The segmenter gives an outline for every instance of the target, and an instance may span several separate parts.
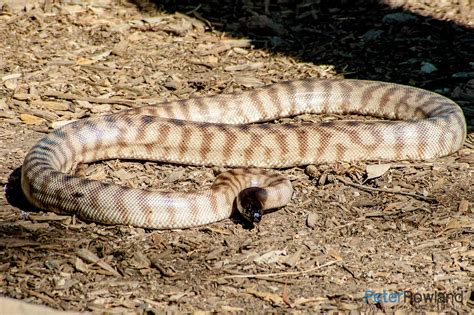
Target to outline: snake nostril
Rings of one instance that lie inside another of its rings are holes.
[[[252,216],[253,220],[251,220],[255,223],[259,223],[261,220],[262,216],[260,212],[254,212]]]

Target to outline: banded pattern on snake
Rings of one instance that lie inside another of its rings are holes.
[[[456,103],[440,95],[425,90],[396,84],[371,81],[336,79],[326,80],[308,79],[280,83],[236,94],[197,98],[138,108],[113,114],[79,120],[55,130],[43,138],[29,151],[22,166],[21,185],[26,198],[36,207],[61,213],[74,214],[84,219],[107,224],[120,224],[159,229],[192,227],[221,220],[231,216],[233,205],[251,221],[259,223],[263,210],[284,206],[292,197],[292,185],[286,178],[255,168],[279,168],[340,161],[373,160],[425,160],[451,154],[461,147],[466,136],[466,124],[462,111]],[[191,192],[155,192],[120,186],[68,175],[77,164],[114,158],[149,160],[184,164],[251,168],[227,171],[219,175],[210,189]],[[264,122],[305,113],[326,113],[370,115],[393,120],[365,121],[334,121],[317,123],[283,124],[248,124],[254,122]]]

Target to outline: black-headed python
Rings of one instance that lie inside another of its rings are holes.
[[[456,151],[461,147],[466,136],[466,123],[461,109],[457,104],[443,96],[421,89],[389,83],[371,81],[336,79],[330,80],[309,79],[280,83],[236,94],[197,98],[138,108],[113,114],[79,120],[55,130],[43,138],[29,151],[22,166],[21,185],[26,198],[36,207],[60,213],[73,214],[84,219],[107,224],[119,224],[160,229],[193,227],[218,221],[230,217],[234,205],[251,222],[260,222],[264,210],[284,206],[291,198],[293,192],[290,180],[257,168],[279,168],[342,161],[373,160],[425,160],[447,155]],[[68,174],[77,164],[116,158],[160,161],[180,164],[237,167],[243,168],[224,172],[218,176],[210,189],[190,192],[158,192],[119,186],[73,176]],[[317,123],[283,124],[252,124],[305,113],[361,114],[392,119],[375,121],[334,121]]]

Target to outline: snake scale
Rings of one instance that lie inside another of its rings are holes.
[[[290,181],[260,168],[279,168],[340,161],[373,160],[427,160],[457,152],[466,138],[466,123],[461,109],[457,104],[443,96],[418,88],[383,82],[341,79],[307,79],[279,83],[239,93],[188,99],[132,109],[112,114],[78,120],[53,131],[31,148],[23,163],[21,177],[22,190],[30,203],[38,208],[77,216],[95,222],[161,229],[194,227],[228,218],[236,208],[250,221],[259,222],[264,209],[283,207],[291,198],[293,190]],[[157,192],[104,183],[68,174],[79,164],[115,158],[149,160],[191,165],[241,167],[220,174],[210,189],[190,192]],[[381,117],[389,120],[309,122],[294,124],[252,124],[306,113],[360,114]]]

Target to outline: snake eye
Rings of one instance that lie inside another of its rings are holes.
[[[240,192],[238,196],[237,207],[240,212],[244,217],[246,219],[253,223],[258,223],[261,221],[263,214],[263,203],[266,198],[266,192],[264,189],[257,187],[250,187]]]

